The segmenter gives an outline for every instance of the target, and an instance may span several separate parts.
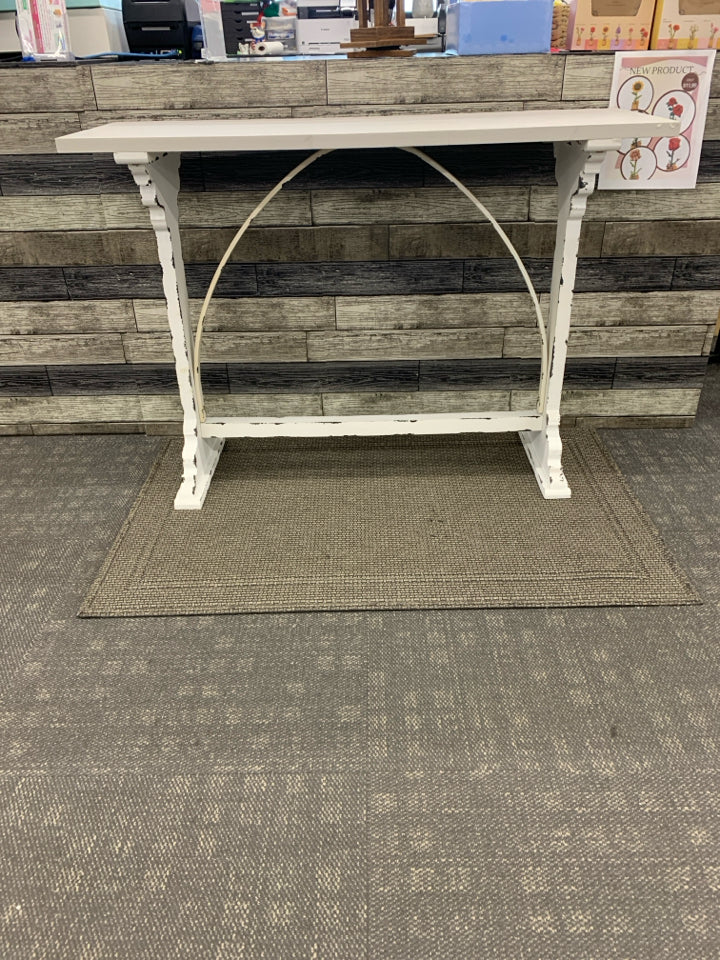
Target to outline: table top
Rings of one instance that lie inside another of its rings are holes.
[[[57,151],[61,153],[230,151],[301,150],[543,142],[625,139],[629,137],[669,137],[679,132],[680,121],[612,108],[576,110],[543,110],[441,114],[409,114],[378,116],[235,120],[227,119],[136,121],[116,122],[56,138]]]

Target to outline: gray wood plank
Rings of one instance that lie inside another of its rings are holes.
[[[326,189],[348,187],[375,189],[393,187],[423,187],[427,166],[418,158],[401,150],[391,149],[360,150],[336,151],[321,157],[282,189]],[[202,159],[205,186],[208,191],[261,189],[269,190],[308,155],[311,151],[273,151],[237,153],[203,154]]]
[[[208,362],[260,362],[303,361],[307,359],[306,337],[304,333],[287,332],[283,333],[218,333],[205,335],[202,342],[201,359]],[[169,329],[167,333],[127,334],[123,336],[124,355],[129,363],[148,363],[167,362],[173,359]]]
[[[649,415],[654,416],[666,415],[691,416],[695,413],[700,394],[700,389],[657,388],[659,389],[645,389],[582,390],[568,389],[563,391],[561,408],[564,415],[623,416]],[[532,402],[535,395],[529,391],[513,391],[511,395],[511,409],[518,410],[527,409]]]
[[[233,227],[237,230],[265,196],[265,191],[189,193],[181,194],[179,205],[180,225],[187,227]],[[277,224],[284,226],[302,226],[311,224],[310,195],[308,191],[281,191],[253,222],[254,226],[271,226]],[[146,228],[149,224],[148,211],[142,204],[139,194],[120,194],[100,196],[103,216],[101,226],[112,229]]]
[[[516,56],[438,58],[416,58],[411,60],[327,61],[328,104],[418,103],[474,101],[478,110],[483,101],[513,101],[537,98],[560,99],[564,63],[563,58],[547,55],[523,55],[521,70]]]
[[[393,392],[366,394],[362,393],[334,394],[323,394],[323,412],[326,416],[345,415],[395,415],[399,414],[502,411],[509,409],[510,392],[501,390],[470,390],[444,391],[440,390],[409,393]]]
[[[585,219],[592,221],[683,221],[707,218],[710,212],[720,208],[720,183],[699,183],[695,190],[687,191],[652,190],[642,191],[596,191],[588,200]],[[540,186],[531,188],[530,207],[530,219],[534,221],[555,221],[557,214],[556,191],[550,188]],[[653,224],[651,232],[656,228]]]
[[[293,104],[313,104],[326,103],[325,64],[321,61],[266,61],[240,63],[171,63],[143,64],[141,69],[128,70],[125,65],[94,65],[91,69],[98,109],[123,110],[128,104],[141,105],[144,110],[181,110],[211,108],[289,106]]]
[[[84,196],[0,197],[0,222],[12,226],[15,231],[57,231],[102,229],[107,226],[100,196]]]
[[[113,395],[118,394],[178,394],[178,386],[174,364],[124,364],[65,366],[48,365],[46,378],[52,388],[52,393],[57,396],[95,394]],[[208,393],[229,393],[229,388],[227,368],[225,364],[204,364],[202,372],[204,391]]]
[[[720,255],[720,220],[675,220],[673,221],[658,221],[618,222],[606,224],[602,250],[603,256],[626,256],[649,257],[664,255],[669,255],[680,249],[685,256]],[[711,212],[713,208],[707,207],[705,213]]]
[[[10,424],[0,423],[0,436],[27,436],[33,433],[31,425],[27,424]]]
[[[572,327],[585,326],[623,326],[676,325],[683,324],[696,325],[708,323],[716,316],[720,307],[720,294],[715,291],[649,292],[639,293],[629,292],[578,293],[573,298]]]
[[[717,291],[720,274],[720,257],[715,256],[699,257],[678,257],[676,263],[672,281],[672,290],[710,290]]]
[[[260,296],[305,295],[348,295],[367,294],[368,289],[379,295],[383,294],[460,292],[462,287],[462,263],[451,261],[380,261],[351,263],[301,264],[257,264],[258,292]]]
[[[206,317],[205,328],[206,332],[308,330],[331,329],[335,326],[335,302],[333,297],[303,297],[257,298],[249,297],[226,299],[214,297]],[[133,303],[138,331],[165,331],[169,328],[165,301],[138,300]],[[190,300],[191,316],[198,318],[202,303],[202,299]]]
[[[707,357],[681,357],[669,356],[656,359],[623,358],[617,360],[613,385],[617,389],[653,388],[658,386],[691,387],[701,387],[707,368]]]
[[[47,371],[45,366],[9,366],[0,368],[0,396],[38,396],[51,394],[51,389]]]
[[[720,99],[709,99],[704,135],[705,140],[720,140]]]
[[[7,302],[0,305],[0,335],[67,334],[135,331],[136,326],[131,300],[77,301],[65,301],[41,303],[31,301]]]
[[[536,321],[533,306],[527,293],[469,294],[338,297],[336,301],[337,330],[367,330],[440,329],[456,327],[494,327],[510,325],[535,326]]]
[[[445,223],[484,221],[484,217],[471,202],[452,187],[430,187],[421,189],[343,190],[312,191],[312,223],[319,225],[361,223]],[[485,189],[480,199],[498,220],[527,220],[529,208],[529,190],[525,187],[504,187],[492,186]]]
[[[425,148],[424,152],[444,166],[470,189],[484,189],[488,184],[519,185],[555,184],[553,148],[551,144],[513,144],[511,150],[505,145],[468,145]],[[423,164],[425,186],[447,186],[447,180],[429,165]]]
[[[572,55],[564,57],[565,69],[562,90],[562,99],[572,101],[596,101],[604,98],[604,106],[607,106],[611,87],[614,58],[597,55]]]
[[[636,291],[669,289],[673,279],[674,258],[585,258],[578,261],[575,291],[580,292],[603,291],[616,291],[630,288]],[[497,260],[465,260],[463,288],[465,292],[525,290],[523,281],[514,262],[509,259]],[[537,290],[544,291],[549,290],[552,261],[527,259],[525,265]]]
[[[369,115],[379,115],[476,112],[480,109],[485,112],[491,112],[524,109],[522,100],[508,101],[489,101],[483,100],[480,104],[476,101],[380,103],[345,103],[338,105],[292,106],[292,117],[319,117]]]
[[[70,297],[77,300],[98,299],[115,299],[125,296],[130,296],[136,299],[160,299],[163,295],[161,272],[159,265],[65,267],[64,272]],[[217,288],[217,296],[222,297],[257,293],[257,287],[254,264],[229,263],[226,267]],[[187,264],[185,272],[190,297],[204,297],[215,269],[214,264]]]
[[[450,360],[424,360],[419,362],[420,389],[466,389],[470,388],[539,389],[540,360],[513,359]],[[616,360],[582,359],[568,360],[566,367],[565,384],[569,386],[598,389],[608,389],[612,388]]]
[[[322,414],[322,403],[319,395],[303,394],[235,394],[227,396],[214,395],[207,404],[207,416],[212,417],[237,416],[313,416]],[[143,396],[138,397],[142,408],[143,419],[149,421],[182,420],[182,411],[179,398],[168,396]]]
[[[671,429],[686,428],[692,426],[695,420],[695,416],[620,416],[616,417],[608,416],[583,416],[575,418],[575,426],[579,428],[603,429],[610,428],[637,429]],[[565,419],[561,417],[561,429]]]
[[[497,258],[509,255],[508,251],[501,238],[490,223],[441,223],[437,224],[411,224],[389,225],[389,257],[399,259],[485,257]],[[525,223],[502,223],[503,229],[521,257],[546,258],[554,256],[556,233],[555,223]],[[602,254],[604,223],[584,223],[582,227],[579,257],[598,257]]]
[[[143,101],[134,100],[122,105],[116,109],[86,110],[80,114],[81,129],[90,129],[107,123],[129,121],[172,120],[243,119],[285,118],[291,116],[291,106],[282,106],[251,107],[240,105],[230,108],[218,108],[211,105],[198,109],[179,109],[170,105],[165,108],[145,109],[137,109],[137,104]]]
[[[0,336],[0,364],[13,365],[79,363],[123,363],[125,359],[120,334],[86,334],[43,336]]]
[[[698,184],[704,184],[710,182],[716,182],[720,181],[720,142],[716,141],[705,141],[702,146],[698,173]]]
[[[418,362],[392,362],[340,362],[320,363],[314,362],[275,364],[228,364],[228,373],[231,393],[316,393],[354,390],[361,391],[414,391],[418,389]]]
[[[231,260],[279,262],[305,261],[324,262],[332,260],[356,261],[387,259],[389,240],[388,227],[384,225],[362,226],[302,227],[263,227],[249,230],[241,239],[233,252]],[[182,230],[182,246],[185,259],[189,262],[219,262],[236,233],[235,228],[187,229]]]
[[[11,68],[2,70],[1,77],[3,110],[7,113],[44,113],[56,111],[78,111],[95,108],[96,104],[88,65],[76,64],[70,66],[51,64],[33,64],[15,65]]]
[[[143,424],[134,421],[130,422],[121,421],[114,423],[96,421],[81,423],[76,422],[70,423],[34,423],[30,425],[32,434],[37,436],[60,435],[94,435],[117,434],[141,434],[145,432]],[[182,435],[182,423],[179,430]]]
[[[0,260],[8,266],[32,266],[55,265],[60,261],[67,266],[156,263],[158,259],[157,246],[153,230],[93,230],[0,232]]]
[[[568,357],[589,357],[654,356],[658,357],[681,356],[700,356],[704,342],[707,326],[677,326],[625,327],[613,328],[609,327],[597,328],[583,327],[571,329],[568,344]],[[539,336],[533,331],[508,328],[505,333],[503,357],[533,357],[541,355]]]
[[[103,192],[136,192],[137,188],[127,168],[116,164],[111,157],[85,155],[79,163],[77,156],[61,155],[34,155],[31,161],[21,163],[14,157],[0,157],[0,187],[4,196],[99,194]]]
[[[84,396],[82,397],[48,397],[12,398],[0,397],[0,422],[29,423],[80,423],[96,421],[107,422],[134,422],[142,419],[139,396]]]
[[[62,269],[58,267],[48,267],[42,268],[24,267],[22,268],[0,268],[0,301],[30,301],[67,299],[68,291],[64,274]]]
[[[326,334],[308,333],[308,359],[318,361],[351,359],[362,360],[385,359],[408,360],[438,358],[498,357],[502,355],[503,328],[484,328],[480,330],[471,329],[435,331],[431,330]]]

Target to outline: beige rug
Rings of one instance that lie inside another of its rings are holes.
[[[654,525],[629,492],[619,472],[595,433],[567,432],[564,439],[564,468],[574,495],[567,501],[544,501],[516,435],[313,439],[230,440],[226,445],[202,512],[179,512],[172,509],[181,471],[180,441],[171,441],[159,458],[80,611],[81,616],[112,617],[324,610],[642,605],[699,603],[698,595],[668,553]]]

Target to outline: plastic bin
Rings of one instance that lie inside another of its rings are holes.
[[[446,33],[446,51],[462,55],[531,53],[550,52],[553,0],[458,0],[447,7]]]

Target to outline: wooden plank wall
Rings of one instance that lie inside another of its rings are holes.
[[[341,60],[226,64],[92,64],[0,67],[0,432],[7,434],[104,431],[178,432],[180,417],[154,237],[129,174],[107,158],[56,155],[53,137],[113,120],[147,117],[342,116],[353,113],[436,112],[606,105],[612,70],[612,57],[561,55],[354,62]],[[520,276],[491,228],[434,170],[400,151],[352,152],[325,157],[293,182],[258,219],[229,262],[208,319],[204,350],[204,381],[212,414],[325,414],[489,408],[516,409],[530,405],[538,379],[538,335]],[[720,303],[720,86],[716,70],[697,191],[600,193],[591,198],[583,231],[564,410],[565,421],[609,425],[689,425],[695,414]],[[197,155],[184,158],[181,218],[189,287],[195,312],[233,231],[265,192],[296,162],[298,155]],[[515,147],[429,151],[474,189],[507,227],[546,302],[554,240],[553,164],[549,149]]]

